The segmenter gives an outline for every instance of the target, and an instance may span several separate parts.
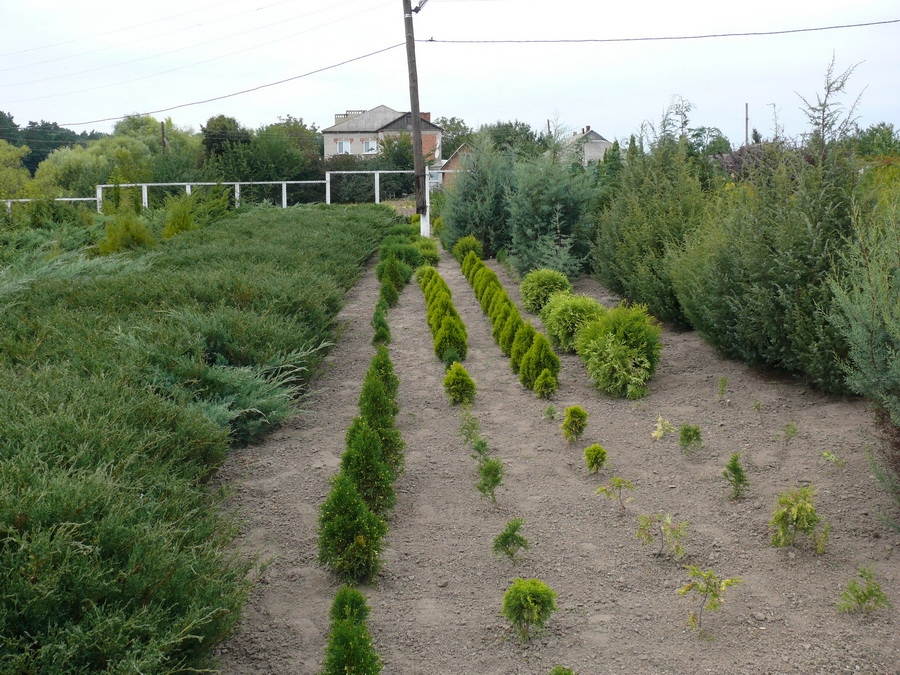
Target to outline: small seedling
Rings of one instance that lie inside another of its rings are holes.
[[[552,404],[548,405],[543,414],[543,419],[555,420],[559,419],[559,414],[558,410],[556,406]]]
[[[462,422],[460,428],[460,434],[466,442],[471,444],[479,437],[480,431],[480,423],[477,417],[473,415],[470,409],[464,408],[462,415]]]
[[[841,593],[841,599],[837,606],[839,612],[873,611],[883,607],[888,608],[892,605],[878,582],[874,579],[873,566],[860,568],[858,575],[865,583],[864,587],[856,577],[850,581],[846,590]]]
[[[643,544],[651,544],[658,536],[660,547],[657,556],[665,556],[667,547],[672,556],[676,559],[684,558],[685,552],[681,544],[682,540],[686,534],[687,520],[676,525],[671,514],[664,514],[658,513],[650,515],[640,515],[637,536]]]
[[[578,675],[575,671],[564,666],[556,665],[549,671],[548,675]]]
[[[506,555],[514,565],[518,563],[517,553],[522,549],[529,550],[529,542],[519,532],[520,527],[524,524],[524,520],[520,518],[514,518],[507,523],[506,528],[493,540],[493,553],[497,555]]]
[[[739,499],[749,485],[749,481],[746,477],[745,472],[740,462],[740,453],[732,454],[728,463],[723,471],[723,475],[732,487],[731,499]]]
[[[593,444],[585,448],[584,453],[585,462],[589,473],[595,473],[604,467],[607,457],[607,451],[599,444]]]
[[[783,437],[786,445],[796,436],[798,431],[796,426],[793,421],[789,421],[783,428]]]
[[[579,439],[587,426],[588,414],[581,406],[571,406],[566,408],[563,422],[560,426],[567,441],[573,442]]]
[[[490,450],[486,440],[481,437],[477,437],[472,444],[472,446],[474,451],[472,455],[473,458],[481,462],[488,458]]]
[[[609,498],[617,500],[622,511],[624,512],[626,508],[625,504],[633,500],[630,498],[623,498],[623,490],[634,490],[634,485],[632,482],[619,477],[612,477],[607,485],[598,487],[594,494],[603,494]]]
[[[502,483],[504,469],[501,459],[487,457],[480,462],[479,474],[480,472],[480,479],[476,486],[483,496],[489,498],[492,503],[496,503],[495,491]]]
[[[824,553],[826,547],[829,531],[829,524],[824,524],[820,531],[816,531],[821,520],[817,513],[812,499],[815,493],[815,488],[811,485],[783,493],[778,500],[779,507],[773,514],[770,525],[775,530],[772,537],[771,544],[777,547],[793,546],[798,534],[808,535],[814,544],[818,554]]]
[[[549,586],[537,579],[528,579],[516,578],[504,595],[502,610],[502,615],[511,622],[523,641],[529,640],[534,629],[541,628],[550,616],[557,608],[555,601],[556,594]]]
[[[740,578],[719,579],[712,570],[703,571],[698,566],[686,565],[691,580],[678,591],[679,596],[683,596],[692,591],[698,594],[701,600],[698,610],[690,614],[688,624],[700,634],[702,633],[702,615],[704,608],[714,612],[719,609],[723,602],[722,596],[727,588],[741,582]]]
[[[654,431],[651,434],[654,440],[661,440],[666,434],[675,432],[675,427],[667,420],[663,419],[662,415],[659,415]]]
[[[756,412],[761,415],[762,409],[762,405],[761,401],[757,400],[754,400],[753,405],[753,407]]]
[[[699,426],[688,424],[683,424],[679,431],[679,443],[686,455],[695,449],[699,449],[702,445],[701,431]]]
[[[846,462],[844,460],[833,453],[829,451],[826,451],[821,454],[823,458],[834,466],[839,467],[843,466]]]
[[[728,378],[723,376],[719,378],[718,385],[718,396],[721,398],[725,396],[727,392]]]

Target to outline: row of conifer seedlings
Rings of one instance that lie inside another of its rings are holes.
[[[322,671],[323,675],[354,673],[373,675],[381,671],[384,663],[374,647],[366,621],[370,611],[364,595],[351,584],[368,582],[376,576],[380,567],[383,539],[387,532],[386,514],[396,503],[394,484],[403,470],[405,444],[395,424],[399,383],[386,345],[391,341],[387,310],[396,305],[402,290],[412,277],[413,269],[425,260],[436,261],[438,256],[434,242],[420,237],[413,226],[397,226],[388,233],[380,249],[376,272],[381,287],[371,322],[374,332],[372,343],[377,349],[364,378],[358,404],[360,412],[348,429],[339,471],[332,479],[332,489],[319,511],[319,561],[345,582],[335,595],[330,612],[329,634]]]
[[[458,251],[462,272],[472,287],[475,295],[492,326],[492,336],[504,355],[509,357],[512,370],[517,373],[523,386],[534,391],[541,398],[550,398],[557,392],[560,360],[554,351],[549,340],[521,315],[516,305],[506,292],[496,273],[481,261],[476,248],[470,248],[462,258],[462,251]]]

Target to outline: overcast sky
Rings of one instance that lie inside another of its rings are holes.
[[[750,126],[771,137],[775,116],[788,137],[806,129],[798,93],[812,100],[822,90],[825,71],[834,54],[838,73],[858,63],[843,100],[848,106],[860,95],[859,124],[890,122],[900,129],[900,23],[780,35],[656,41],[596,42],[616,38],[668,37],[795,30],[900,19],[898,0],[759,0],[749,3],[698,0],[666,1],[431,0],[414,16],[421,108],[436,117],[462,117],[470,126],[517,119],[543,129],[550,120],[572,131],[588,125],[610,139],[625,139],[646,121],[657,122],[676,96],[691,103],[690,126],[718,126],[736,146],[743,142],[745,103],[749,105]],[[334,113],[385,105],[403,112],[410,109],[402,0],[259,0],[155,2],[0,0],[0,108],[22,126],[33,120],[53,121],[76,130],[111,131],[116,117],[144,112],[196,131],[212,116],[223,113],[254,129],[289,115],[324,128],[333,124]],[[463,40],[596,40],[582,43],[466,44]]]

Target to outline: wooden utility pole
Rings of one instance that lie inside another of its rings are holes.
[[[411,0],[403,0],[404,20],[405,24],[410,96],[412,136],[413,145],[416,205],[416,213],[420,215],[421,221],[421,229],[425,236],[430,236],[430,224],[428,220],[427,198],[426,193],[427,188],[425,166],[422,145],[421,116],[420,112],[413,26]],[[419,11],[425,2],[421,2],[415,11]]]

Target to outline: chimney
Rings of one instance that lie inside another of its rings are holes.
[[[591,130],[591,128],[588,124],[586,127],[586,132],[590,132]]]
[[[431,120],[431,113],[429,112],[420,112],[420,117],[425,121],[430,122]]]

